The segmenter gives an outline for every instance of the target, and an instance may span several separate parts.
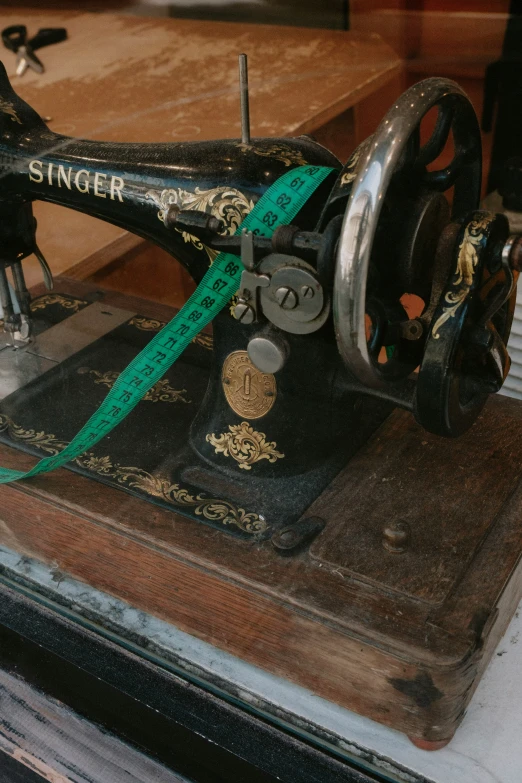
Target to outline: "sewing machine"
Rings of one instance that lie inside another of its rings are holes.
[[[518,600],[519,519],[515,515],[504,538],[498,521],[522,474],[517,441],[521,427],[518,408],[483,406],[501,387],[509,368],[507,348],[522,250],[522,237],[510,236],[506,218],[480,210],[481,140],[475,113],[463,90],[446,79],[427,79],[408,90],[344,165],[311,138],[237,139],[199,143],[129,144],[72,139],[52,132],[38,115],[13,92],[3,69],[0,78],[0,230],[3,250],[0,283],[4,323],[0,363],[0,457],[19,466],[63,450],[135,356],[161,328],[162,320],[92,287],[83,294],[52,286],[52,270],[37,245],[31,203],[39,198],[110,221],[161,246],[184,265],[197,283],[220,252],[235,254],[243,269],[238,293],[208,331],[200,332],[175,364],[111,435],[73,461],[66,479],[52,475],[0,489],[7,540],[44,559],[56,557],[61,568],[162,614],[186,629],[362,713],[406,731],[420,745],[438,748],[450,739],[482,671]],[[290,226],[280,226],[271,237],[237,229],[263,195],[285,173],[300,166],[332,168]],[[145,546],[153,539],[162,566],[101,544],[64,544],[68,524],[79,542],[91,519],[101,518],[115,540],[124,529]],[[33,298],[24,283],[23,258],[37,253],[49,292]],[[150,566],[160,575],[162,598],[147,596],[142,573]],[[420,121],[436,105],[439,113],[429,140],[421,144]],[[242,636],[241,619],[255,617],[257,645]],[[435,166],[451,134],[455,150],[450,164]],[[197,575],[199,599],[190,580],[179,571],[187,561]],[[113,575],[94,573],[101,552]],[[209,618],[213,611],[225,612],[220,630]],[[167,584],[187,593],[168,599]]]

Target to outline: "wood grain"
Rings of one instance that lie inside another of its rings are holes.
[[[135,247],[120,255],[115,261],[100,268],[96,273],[89,276],[89,281],[106,289],[118,291],[124,294],[138,294],[142,297],[157,302],[179,308],[183,305],[196,288],[195,283],[185,270],[170,254],[150,243],[139,242]],[[83,264],[79,279],[83,279],[84,268]],[[133,234],[127,236],[135,238]]]
[[[446,601],[479,548],[506,500],[517,487],[522,473],[522,458],[518,458],[518,444],[522,436],[522,422],[505,416],[501,407],[491,405],[486,416],[482,415],[472,431],[453,442],[431,435],[412,422],[411,414],[396,410],[372,441],[372,448],[363,450],[335,480],[311,508],[310,513],[326,520],[327,530],[312,547],[312,555],[353,577],[368,579],[386,589],[404,593],[437,607]],[[411,528],[411,545],[400,555],[388,552],[382,547],[382,532],[389,520],[401,520]],[[470,497],[481,499],[470,504]]]
[[[127,16],[33,9],[24,13],[24,22],[30,31],[43,27],[66,26],[69,40],[45,49],[42,55],[47,71],[41,76],[29,70],[22,78],[15,75],[15,56],[6,50],[3,59],[16,92],[43,116],[50,116],[50,129],[68,135],[112,141],[143,142],[172,142],[240,137],[240,124],[237,55],[247,51],[249,60],[252,135],[284,137],[313,131],[358,103],[395,76],[401,64],[395,53],[374,34],[359,34],[337,31]],[[86,277],[121,255],[121,244],[127,242],[126,233],[117,227],[55,205],[36,202],[35,213],[39,222],[38,241],[56,275],[72,268],[74,277]],[[20,21],[19,10],[2,8],[0,12],[1,28]],[[35,258],[25,262],[29,287],[42,278]]]
[[[500,57],[506,28],[510,4],[509,0],[414,0],[351,0],[350,7],[351,30],[361,32],[376,32],[403,58],[406,77],[405,87],[432,76],[440,76],[456,80],[468,94],[480,118],[482,110],[485,68]],[[492,133],[483,133],[483,195],[485,195],[491,155]]]
[[[307,512],[322,514],[328,525],[309,551],[287,558],[280,557],[269,542],[246,542],[63,469],[47,475],[0,487],[0,544],[43,561],[95,587],[175,624],[179,628],[280,676],[288,678],[333,701],[414,736],[433,742],[449,739],[460,721],[467,703],[522,594],[521,562],[522,534],[522,459],[518,446],[522,432],[522,406],[515,400],[492,398],[481,420],[462,441],[441,440],[422,433],[408,413],[396,411]],[[413,529],[413,549],[407,556],[388,554],[379,543],[383,524],[409,513]],[[106,301],[153,317],[168,318],[169,308],[110,291]],[[35,460],[2,445],[0,465],[26,470]],[[61,282],[72,294],[81,295],[93,289],[82,282]],[[392,469],[400,478],[379,485]]]
[[[457,69],[466,65],[484,69],[484,65],[499,57],[509,11],[510,0],[350,0],[350,26],[353,31],[376,32],[410,65],[411,61],[423,61],[426,66],[436,68],[445,64],[447,68]]]

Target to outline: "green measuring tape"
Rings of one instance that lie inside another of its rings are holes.
[[[98,442],[123,420],[173,364],[198,333],[224,308],[238,289],[243,266],[234,254],[220,253],[208,270],[194,293],[177,314],[147,345],[117,378],[111,390],[95,412],[70,443],[57,455],[41,459],[33,468],[26,472],[0,468],[0,483],[6,483],[48,472],[74,459]],[[271,236],[278,225],[290,223],[313,193],[333,169],[315,166],[302,166],[286,173],[269,188],[235,232],[241,233],[245,228],[257,235]]]

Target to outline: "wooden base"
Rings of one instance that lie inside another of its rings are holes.
[[[271,672],[294,681],[339,704],[407,733],[425,747],[448,740],[459,724],[472,693],[521,596],[520,552],[522,539],[520,440],[522,436],[522,405],[507,399],[494,399],[471,433],[454,443],[425,435],[405,412],[396,411],[311,508],[328,522],[325,530],[308,551],[291,558],[278,556],[269,541],[258,545],[230,537],[65,470],[0,488],[0,544],[44,561]],[[382,527],[398,519],[411,524],[410,548],[398,554],[382,547]],[[1,446],[0,464],[26,470],[33,461],[28,456]]]
[[[0,486],[0,545],[37,559],[172,623],[183,630],[268,671],[295,682],[332,701],[408,734],[418,746],[435,748],[453,735],[477,684],[522,595],[522,449],[522,403],[500,396],[491,400],[480,419],[467,435],[454,441],[431,436],[417,426],[409,413],[396,410],[305,514],[321,517],[327,525],[308,549],[289,557],[280,556],[269,541],[240,540],[64,469],[15,484]],[[0,465],[27,471],[35,459],[0,445]]]

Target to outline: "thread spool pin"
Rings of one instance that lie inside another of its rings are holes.
[[[251,140],[250,133],[249,99],[248,80],[248,67],[246,54],[239,54],[239,72],[240,94],[241,118],[241,140],[243,144],[249,145]]]

